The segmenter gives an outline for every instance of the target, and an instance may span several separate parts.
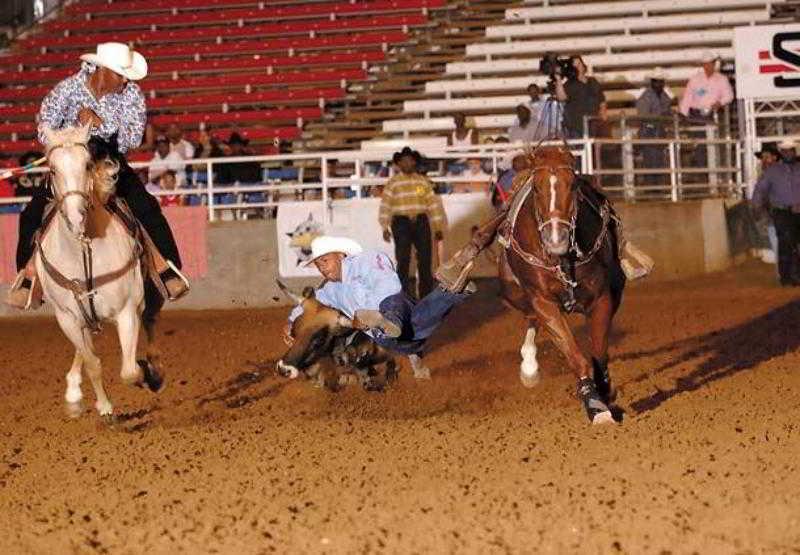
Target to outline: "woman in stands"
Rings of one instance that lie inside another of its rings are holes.
[[[96,52],[80,56],[83,63],[79,72],[59,83],[44,99],[38,117],[38,139],[46,147],[45,128],[57,129],[81,125],[91,125],[89,148],[95,161],[108,158],[119,164],[116,187],[116,195],[125,200],[134,215],[148,233],[162,256],[177,268],[181,266],[180,256],[169,226],[160,209],[159,202],[147,192],[141,181],[127,163],[124,153],[140,146],[146,122],[145,100],[142,91],[134,82],[143,79],[147,73],[147,62],[143,56],[122,43],[102,43],[97,46]],[[39,305],[29,302],[31,283],[36,271],[30,262],[34,251],[33,237],[41,225],[45,207],[51,198],[46,187],[38,187],[21,215],[17,253],[17,267],[24,279],[19,278],[9,293],[6,303],[17,308]],[[176,271],[170,270],[161,275],[171,299],[179,298],[188,291],[188,284]]]

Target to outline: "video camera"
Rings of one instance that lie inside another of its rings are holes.
[[[539,71],[544,74],[548,75],[552,82],[557,74],[566,79],[571,79],[576,77],[576,71],[569,57],[560,57],[552,52],[546,52],[540,61],[539,66]]]

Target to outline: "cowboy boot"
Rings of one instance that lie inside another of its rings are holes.
[[[473,234],[469,244],[458,251],[452,258],[440,265],[435,274],[435,278],[444,290],[454,293],[461,293],[467,285],[470,271],[474,265],[474,260],[480,253],[485,248],[493,242],[499,227],[506,220],[507,211],[503,210],[499,212],[488,221],[480,226]]]
[[[37,277],[28,278],[27,269],[24,269],[18,274],[6,295],[5,304],[11,307],[21,310],[35,310],[41,307],[43,295],[41,286]]]
[[[645,277],[652,272],[655,264],[653,259],[632,243],[627,240],[623,242],[620,255],[620,263],[627,279],[633,280]]]

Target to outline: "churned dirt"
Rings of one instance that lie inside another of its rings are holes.
[[[453,315],[431,346],[431,382],[415,382],[405,362],[399,383],[385,394],[367,393],[354,386],[335,394],[275,376],[272,366],[283,350],[279,335],[287,309],[167,313],[161,328],[169,386],[158,397],[120,383],[116,338],[111,328],[98,341],[106,369],[106,385],[120,421],[111,429],[90,410],[77,420],[67,420],[61,405],[72,352],[52,319],[3,320],[0,332],[0,553],[675,553],[800,553],[800,291],[773,286],[773,268],[752,263],[724,274],[683,283],[638,285],[629,289],[613,335],[611,368],[626,412],[622,425],[591,428],[573,395],[574,381],[550,343],[540,342],[541,385],[526,390],[518,382],[519,347],[526,328],[521,316],[498,305],[492,281]],[[95,401],[87,378],[83,385],[87,408]]]

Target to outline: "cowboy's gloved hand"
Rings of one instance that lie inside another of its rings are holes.
[[[392,234],[391,233],[388,229],[384,229],[383,232],[383,240],[386,242],[390,242],[392,238]]]
[[[434,235],[434,239],[438,241],[442,241],[444,237],[444,235],[442,231],[436,231]]]
[[[370,329],[367,325],[360,321],[357,316],[354,315],[353,319],[352,320],[352,325],[354,329],[357,329],[362,331],[366,331]]]
[[[81,125],[89,125],[96,128],[102,125],[103,121],[94,111],[88,108],[82,108],[78,114],[78,120]]]
[[[293,346],[292,345],[294,341],[294,338],[292,334],[292,324],[290,323],[284,327],[282,334],[283,341],[289,346]]]

